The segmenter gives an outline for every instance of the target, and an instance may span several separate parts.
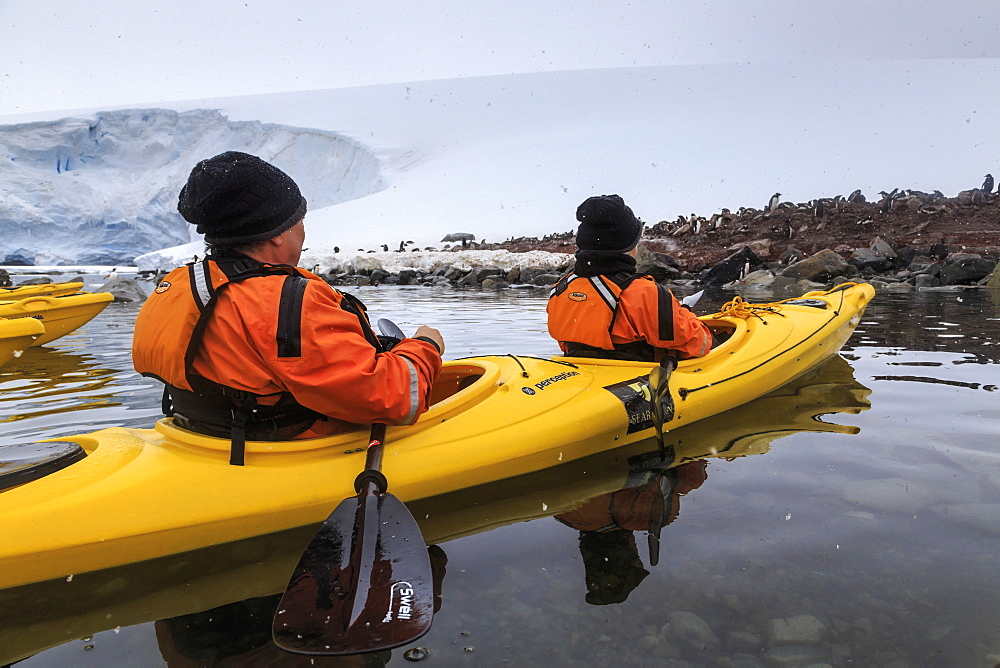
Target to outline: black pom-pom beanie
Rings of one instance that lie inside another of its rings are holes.
[[[579,250],[592,250],[614,252],[628,252],[638,244],[643,230],[643,225],[619,195],[604,195],[587,198],[577,209],[576,217],[580,224],[575,238]]]
[[[241,245],[275,237],[294,226],[306,213],[307,203],[293,179],[276,167],[256,156],[240,152],[230,151],[199,162],[193,169],[186,184],[181,190],[178,201],[178,211],[188,222],[197,226],[197,231],[203,234],[207,243],[218,245]]]

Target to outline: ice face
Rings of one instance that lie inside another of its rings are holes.
[[[177,196],[191,169],[198,161],[230,149],[259,155],[291,175],[308,196],[311,210],[373,194],[385,188],[380,162],[374,154],[355,141],[332,132],[249,121],[232,121],[216,110],[198,110],[181,113],[158,109],[99,112],[94,118],[67,118],[55,121],[0,126],[0,264],[22,262],[28,258],[35,264],[131,264],[135,257],[154,250],[184,244],[197,238],[193,230],[176,211]]]

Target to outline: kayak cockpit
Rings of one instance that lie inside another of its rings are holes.
[[[487,399],[503,384],[501,366],[489,360],[477,359],[445,362],[442,371],[432,389],[431,406],[413,425],[389,428],[390,433],[400,430],[415,433],[452,417]],[[367,443],[369,425],[364,425],[355,430],[321,438],[280,441],[246,441],[246,453],[268,453],[281,454],[317,450],[325,448],[354,448],[361,438]],[[171,418],[163,418],[157,421],[155,428],[171,444],[191,448],[228,452],[231,447],[230,439],[201,434],[182,428]]]

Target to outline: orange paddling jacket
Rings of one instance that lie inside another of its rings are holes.
[[[658,361],[670,351],[680,359],[703,356],[711,350],[711,333],[707,326],[679,302],[667,288],[657,283],[649,276],[637,276],[622,273],[584,277],[571,273],[561,278],[552,291],[547,305],[548,331],[566,355],[653,361]]]
[[[232,463],[241,465],[244,440],[282,440],[320,436],[345,431],[366,423],[411,424],[429,405],[431,387],[442,365],[436,345],[423,339],[405,339],[386,352],[371,328],[361,301],[335,290],[318,277],[294,266],[262,264],[248,257],[209,258],[177,269],[164,278],[141,309],[136,321],[132,353],[136,371],[165,382],[164,413],[194,431],[233,439]]]

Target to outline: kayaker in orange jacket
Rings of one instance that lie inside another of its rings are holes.
[[[549,332],[567,355],[648,361],[659,361],[668,355],[681,359],[703,356],[711,350],[712,338],[709,328],[674,297],[671,291],[648,276],[637,275],[635,257],[643,226],[619,195],[589,197],[577,208],[576,217],[580,223],[576,237],[578,248],[574,270],[562,278],[552,291],[547,307]]]
[[[346,431],[367,423],[410,424],[429,406],[432,385],[441,369],[444,340],[438,330],[424,326],[389,348],[373,333],[362,302],[334,289],[316,275],[297,267],[304,243],[306,202],[294,181],[275,166],[247,153],[227,152],[197,164],[180,194],[178,211],[205,236],[208,257],[167,274],[141,309],[134,328],[133,359],[136,370],[166,383],[165,412],[188,429],[233,439],[233,463],[242,463],[243,441],[306,438]]]

